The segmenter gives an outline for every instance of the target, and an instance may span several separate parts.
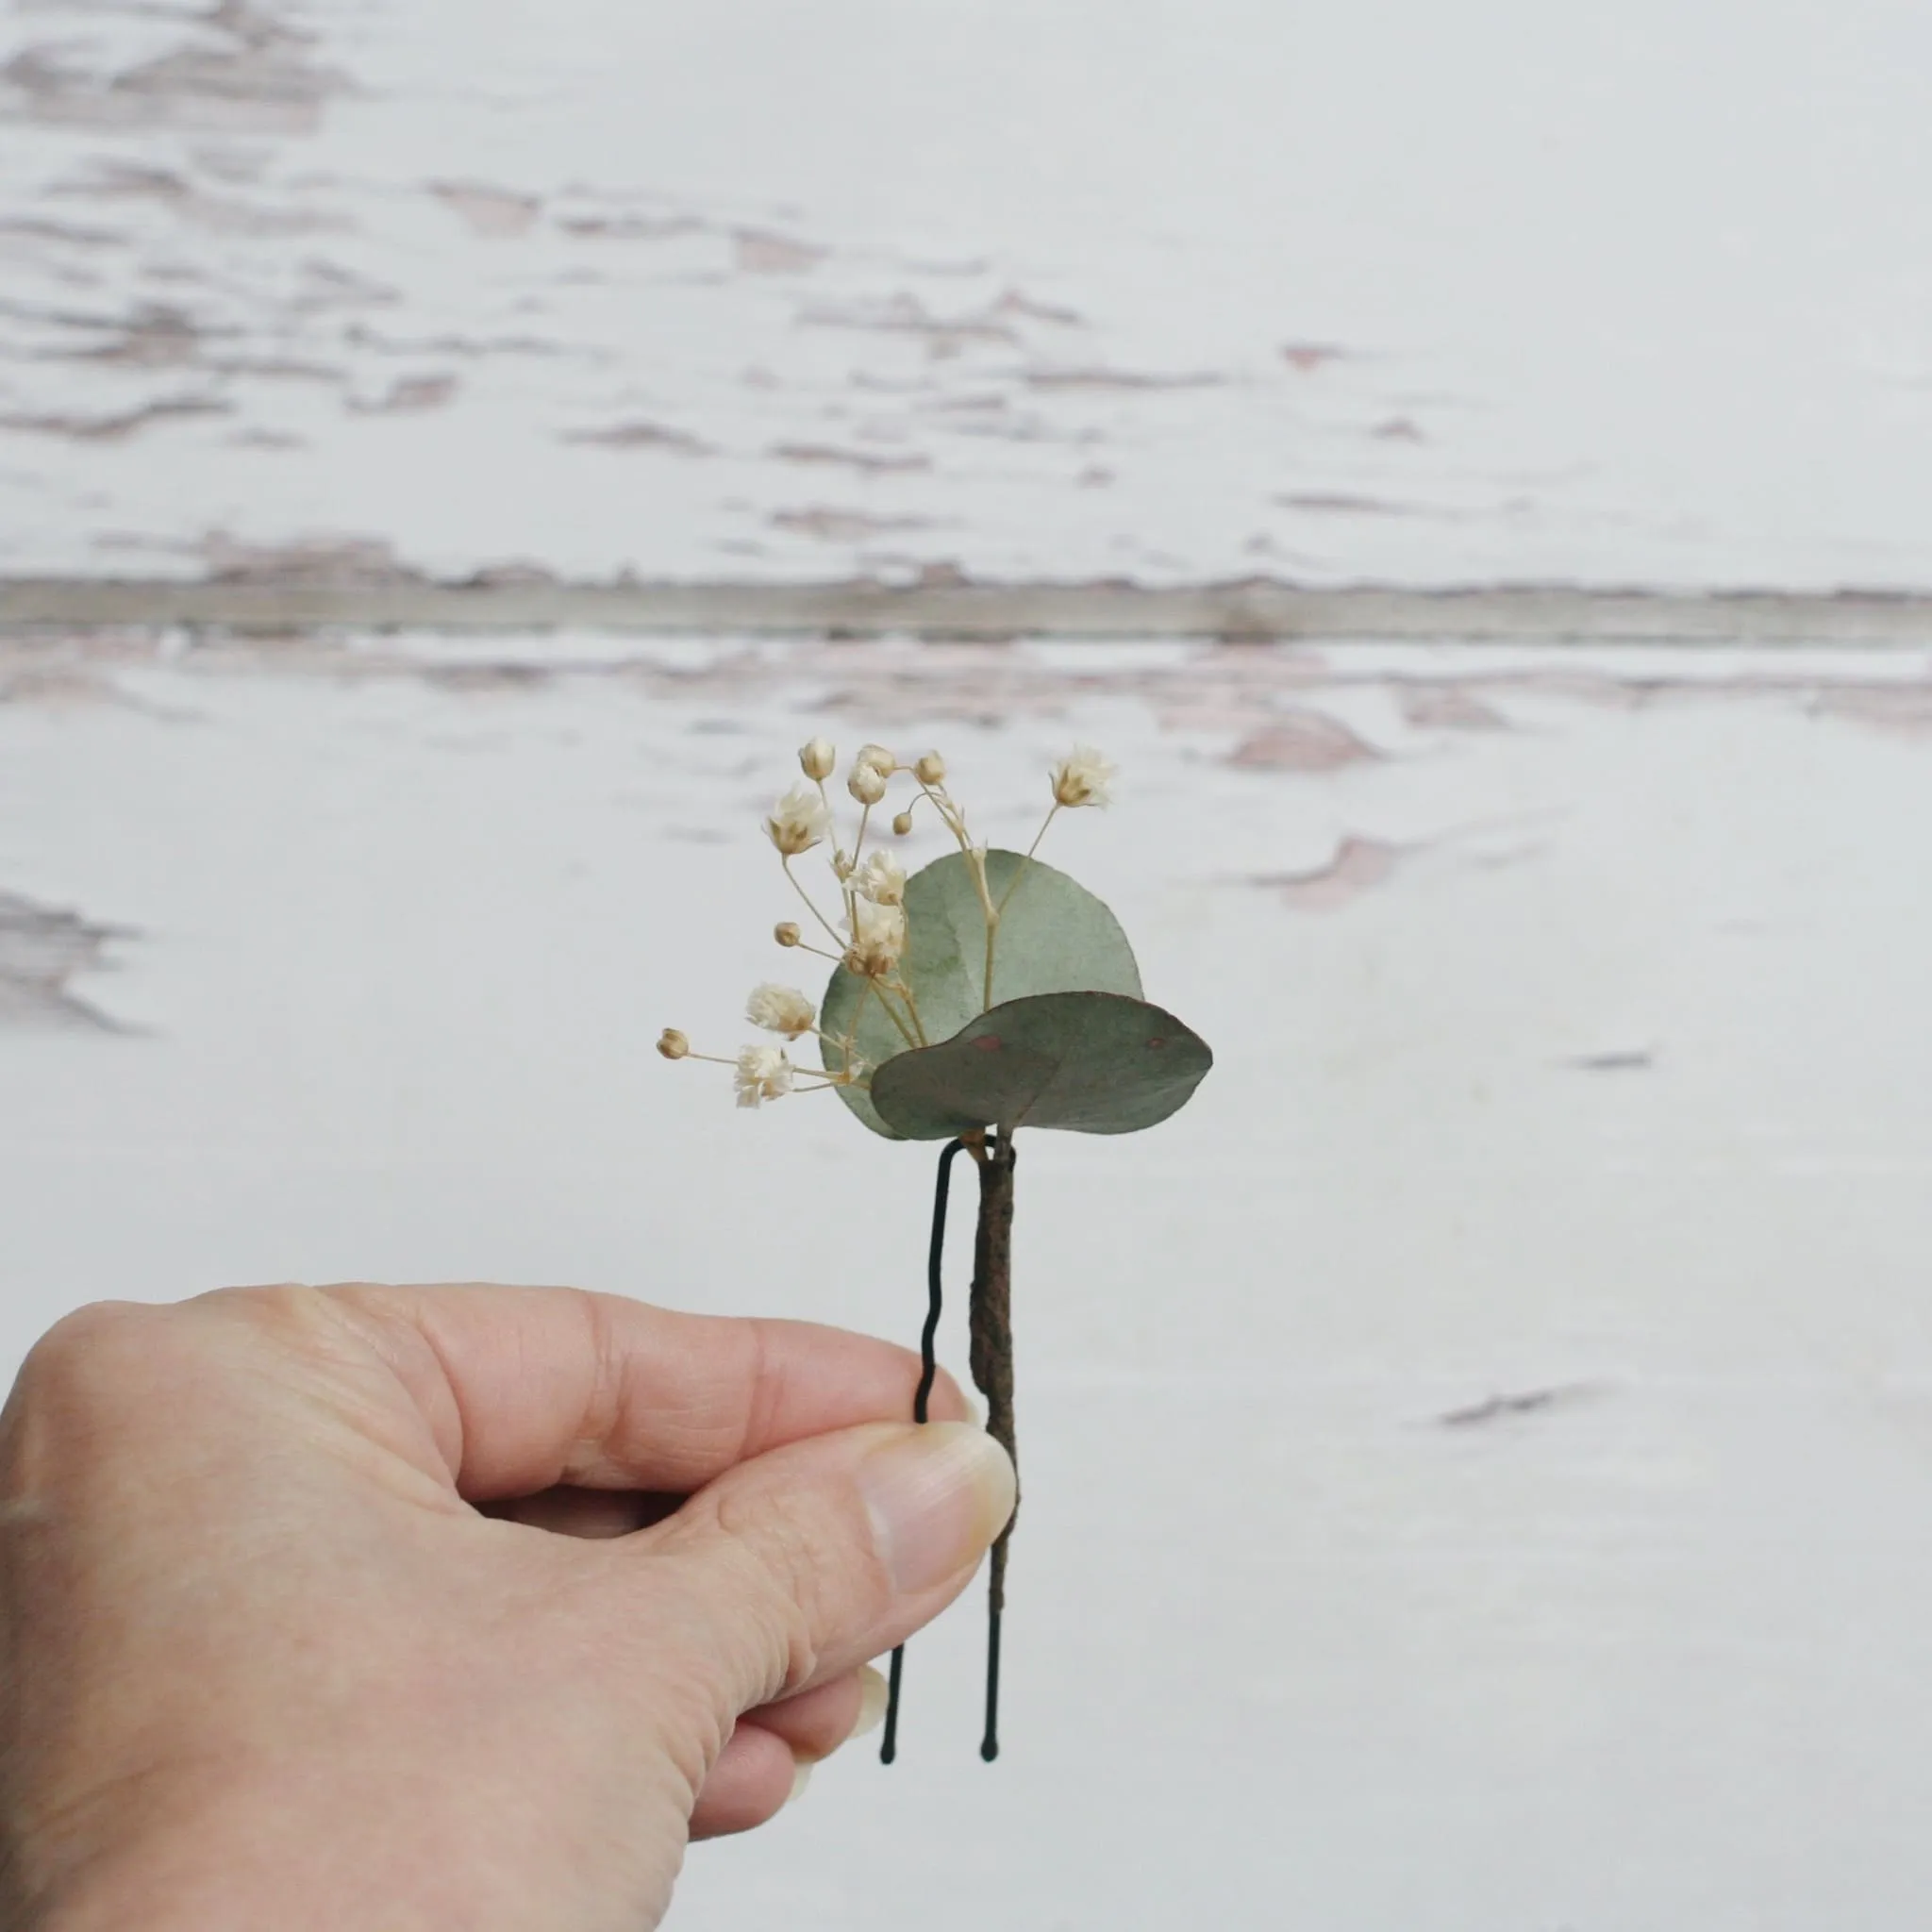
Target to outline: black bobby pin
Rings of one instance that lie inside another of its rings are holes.
[[[942,1261],[952,1160],[964,1149],[965,1141],[956,1139],[943,1147],[938,1165],[928,1261],[928,1308],[921,1341],[922,1373],[914,1399],[913,1421],[923,1424],[928,1420],[928,1404],[937,1371],[936,1340],[942,1308]],[[880,1754],[881,1763],[894,1762],[905,1650],[903,1642],[892,1651],[890,1667],[888,1705]]]

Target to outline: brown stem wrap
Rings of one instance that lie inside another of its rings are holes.
[[[1011,1135],[989,1136],[978,1167],[980,1195],[970,1305],[970,1363],[972,1378],[986,1399],[988,1432],[1005,1447],[1018,1469],[1013,1409],[1014,1377],[1010,1302],[1010,1261],[1014,1191],[1015,1146]],[[1011,1519],[991,1551],[990,1609],[995,1616],[1003,1609],[1007,1549],[1014,1526]]]

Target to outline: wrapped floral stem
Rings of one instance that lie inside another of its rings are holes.
[[[829,1089],[870,1131],[887,1141],[949,1141],[939,1166],[916,1420],[924,1421],[942,1295],[941,1264],[949,1169],[959,1151],[973,1156],[980,1181],[969,1318],[971,1375],[988,1401],[988,1429],[1017,1461],[1010,1274],[1017,1133],[1023,1126],[1113,1135],[1156,1125],[1184,1106],[1213,1062],[1207,1044],[1177,1018],[1145,1001],[1131,946],[1107,906],[1037,856],[1046,831],[1063,812],[1108,804],[1113,767],[1097,753],[1079,748],[1053,769],[1045,818],[1024,854],[975,841],[937,752],[905,766],[882,744],[861,748],[844,786],[858,809],[850,849],[840,841],[826,783],[837,767],[833,746],[816,738],[798,754],[803,776],[763,821],[788,882],[829,943],[821,948],[797,920],[780,921],[773,935],[782,948],[821,953],[834,967],[821,1002],[775,983],[756,987],[745,1007],[751,1024],[787,1044],[751,1043],[734,1057],[694,1054],[685,1034],[668,1028],[658,1044],[665,1058],[710,1059],[733,1068],[739,1105],[752,1108],[791,1093]],[[1000,1641],[1012,1521],[991,1552],[985,1757],[997,1756]],[[937,820],[957,848],[908,875],[879,836],[908,837],[919,812]],[[825,847],[833,905],[823,908],[792,862]],[[883,1758],[896,1752],[903,1653],[894,1653]],[[912,795],[888,819],[892,784],[903,778]],[[791,1058],[815,1044],[817,1064]]]
[[[1011,1135],[990,1137],[976,1151],[980,1188],[970,1310],[970,1364],[973,1379],[987,1400],[987,1431],[1007,1449],[1017,1474],[1019,1467],[1013,1407],[1015,1378],[1011,1322],[1011,1253],[1016,1147]],[[981,1746],[981,1757],[990,1763],[998,1754],[999,1662],[1008,1550],[1017,1519],[1020,1497],[1016,1488],[1014,1510],[990,1552],[985,1727]]]

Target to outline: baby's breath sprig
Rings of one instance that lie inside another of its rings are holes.
[[[907,765],[886,745],[868,741],[852,760],[844,789],[860,809],[849,850],[841,838],[827,783],[837,772],[837,750],[827,738],[814,737],[796,754],[803,779],[779,797],[762,822],[788,881],[833,948],[811,944],[798,921],[783,920],[774,927],[774,941],[841,964],[866,983],[850,1029],[828,1038],[841,1063],[837,1069],[795,1069],[780,1049],[748,1047],[734,1059],[692,1052],[684,1035],[669,1029],[658,1044],[665,1058],[707,1059],[735,1068],[741,1106],[829,1086],[866,1084],[857,1071],[856,1028],[868,1004],[876,1003],[908,1050],[930,1044],[914,989],[901,970],[911,938],[905,869],[888,848],[865,849],[875,808],[886,804],[895,778],[909,780],[914,796],[891,821],[892,833],[903,838],[913,829],[913,808],[930,805],[966,858],[986,931],[980,1009],[991,1007],[1000,920],[1058,811],[1068,807],[1106,804],[1114,767],[1096,752],[1080,746],[1050,771],[1052,801],[1022,865],[996,902],[989,882],[986,843],[973,838],[964,808],[947,789],[947,763],[939,751],[927,751]],[[809,1017],[793,1029],[765,1016],[812,1011],[806,995],[766,984],[754,991],[747,1013],[755,1024],[796,1038],[814,1030]],[[793,860],[824,848],[840,911],[826,912],[793,869]],[[809,1086],[796,1083],[800,1073],[818,1076]]]
[[[763,1043],[747,1044],[734,1058],[693,1052],[687,1035],[675,1028],[663,1029],[656,1050],[668,1060],[693,1058],[734,1068],[738,1106],[751,1108],[795,1091],[812,1091],[841,1086],[866,1087],[864,1062],[852,1051],[850,1039],[837,1039],[843,1063],[838,1070],[796,1065],[786,1048]],[[818,1012],[810,999],[799,990],[767,982],[755,988],[746,1003],[745,1017],[758,1028],[780,1034],[792,1043],[805,1037],[826,1038],[818,1028]],[[800,1075],[811,1084],[799,1086]]]

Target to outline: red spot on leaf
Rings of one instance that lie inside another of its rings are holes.
[[[1168,1042],[1164,1037],[1153,1037],[1147,1042],[1149,1049],[1163,1049]]]
[[[1003,1042],[997,1036],[982,1036],[973,1042],[975,1048],[984,1051],[998,1050]]]

